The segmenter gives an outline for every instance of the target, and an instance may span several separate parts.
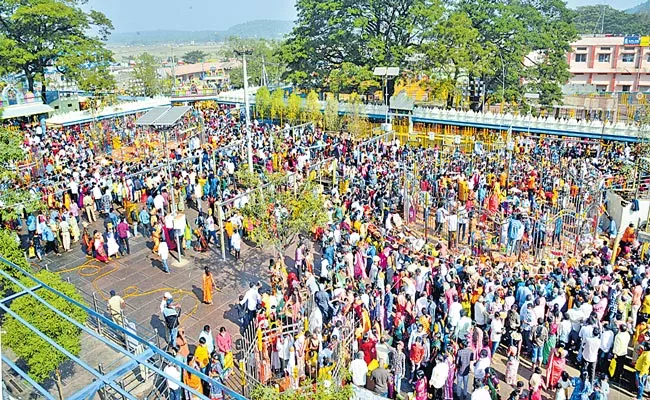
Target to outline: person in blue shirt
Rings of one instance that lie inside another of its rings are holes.
[[[149,238],[151,234],[151,232],[150,215],[146,208],[147,207],[142,207],[142,208],[139,214],[138,218],[143,227],[144,237]]]
[[[37,229],[36,222],[37,222],[36,217],[32,214],[34,213],[30,213],[27,219],[27,226],[29,234],[29,237],[32,238]]]
[[[49,225],[44,225],[42,233],[42,240],[46,243],[45,252],[48,253],[51,251],[58,255],[60,255],[56,244],[55,237]]]
[[[562,217],[557,217],[554,224],[554,229],[552,237],[552,244],[554,247],[556,240],[561,245],[561,234],[563,226],[563,224]]]

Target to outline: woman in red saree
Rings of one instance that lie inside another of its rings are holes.
[[[562,372],[566,369],[566,361],[565,357],[566,353],[562,347],[553,350],[550,356],[547,370],[546,379],[546,383],[548,388],[554,388],[559,381],[561,377]]]
[[[168,248],[170,251],[175,250],[176,250],[176,244],[175,240],[172,240],[169,229],[162,223],[162,228],[165,240],[167,243]]]
[[[100,232],[94,231],[94,240],[95,258],[99,261],[107,263],[109,260],[108,256],[104,247],[104,242],[103,237]]]

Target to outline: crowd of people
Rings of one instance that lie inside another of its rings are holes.
[[[441,150],[412,148],[392,139],[366,145],[347,140],[334,140],[325,151],[338,159],[342,182],[329,190],[326,202],[328,225],[314,229],[314,243],[302,240],[295,249],[293,269],[276,259],[270,262],[272,291],[259,295],[259,287],[253,285],[241,303],[246,309],[242,324],[267,332],[255,355],[261,383],[284,382],[284,387],[297,387],[303,378],[332,379],[339,361],[344,363],[354,385],[369,388],[381,396],[394,398],[410,390],[416,399],[497,399],[504,390],[510,399],[541,399],[544,390],[558,399],[607,399],[611,377],[641,398],[648,373],[646,345],[649,338],[646,320],[650,305],[645,267],[633,225],[626,228],[614,257],[616,231],[605,212],[605,189],[614,187],[619,179],[612,165],[634,158],[629,146],[616,146],[603,153],[595,143],[519,140],[511,160],[504,152],[477,157],[456,152],[433,168]],[[588,228],[567,239],[561,219],[552,214],[564,210],[585,214]],[[403,166],[422,165],[416,198],[412,199],[402,186]],[[431,238],[426,241],[413,229],[418,227],[418,206],[425,215],[436,216]],[[496,370],[495,357],[503,357],[505,382],[512,390],[502,389],[501,375]],[[479,235],[492,237],[487,246],[491,251],[475,251]],[[290,328],[293,321],[307,319],[308,330]],[[520,376],[520,362],[532,373],[525,382]],[[568,364],[578,368],[577,376],[568,375]],[[625,370],[626,365],[636,370],[634,375]]]
[[[611,377],[634,390],[626,365],[635,369],[637,398],[642,398],[650,367],[650,291],[634,225],[619,233],[612,218],[603,218],[604,191],[622,181],[613,165],[635,158],[633,147],[616,143],[605,149],[599,144],[547,139],[517,138],[514,150],[463,153],[454,148],[406,146],[390,135],[370,142],[355,141],[345,134],[308,129],[298,133],[255,122],[252,127],[254,162],[258,174],[277,172],[296,174],[294,185],[307,178],[312,164],[333,158],[331,184],[324,187],[327,224],[313,227],[313,238],[301,237],[289,266],[281,256],[268,264],[270,291],[255,281],[240,299],[242,328],[263,331],[253,361],[262,384],[280,383],[283,388],[298,387],[305,378],[332,380],[351,374],[343,379],[390,399],[411,391],[415,399],[497,399],[508,384],[508,399],[541,399],[544,389],[559,399],[607,399]],[[246,191],[236,174],[246,162],[243,146],[219,147],[244,138],[238,118],[219,108],[202,110],[204,145],[194,137],[176,143],[166,152],[151,151],[136,160],[112,160],[97,155],[78,132],[25,130],[25,146],[44,163],[43,181],[26,183],[42,197],[48,209],[5,222],[16,228],[26,225],[25,248],[30,258],[69,251],[78,241],[87,255],[103,263],[130,253],[130,237],[141,235],[151,239],[163,271],[169,273],[168,257],[170,252],[204,252],[217,245],[222,224],[225,244],[234,261],[239,259],[242,239],[253,224],[237,211],[247,203]],[[192,354],[179,320],[182,311],[167,293],[160,310],[166,325],[170,353],[219,380],[232,368],[232,340],[223,330],[214,338],[207,325]],[[568,245],[562,218],[553,217],[562,210],[584,212],[593,228],[586,235],[580,230]],[[217,399],[223,395],[217,388],[184,371],[184,383]],[[203,278],[203,302],[210,304],[215,282],[208,269]],[[186,218],[181,230],[173,217],[189,208],[196,210],[196,219]],[[505,383],[496,369],[495,357],[504,357]],[[533,374],[525,383],[520,375],[520,362]],[[179,387],[169,382],[170,399],[180,395]],[[575,377],[566,373],[569,363],[581,372]],[[103,220],[103,229],[94,229],[96,219]]]

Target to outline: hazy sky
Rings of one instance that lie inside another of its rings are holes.
[[[235,24],[258,19],[268,19],[291,20],[295,19],[294,0],[132,0],[89,0],[90,7],[103,12],[112,20],[117,32],[132,32],[162,29],[183,30],[224,30]],[[645,0],[567,0],[570,7],[585,5],[606,3],[616,8],[622,9],[629,8],[643,2]]]

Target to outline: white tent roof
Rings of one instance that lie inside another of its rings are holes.
[[[50,113],[54,111],[49,105],[43,104],[39,102],[35,102],[33,103],[29,103],[13,105],[3,108],[1,115],[1,119],[6,119],[22,117],[47,113]]]
[[[147,111],[155,107],[166,106],[170,105],[170,99],[165,97],[160,97],[141,101],[121,103],[117,105],[104,108],[98,111],[94,118],[98,120],[134,114]],[[47,125],[53,125],[68,126],[92,122],[93,116],[89,110],[84,111],[78,111],[54,116],[46,120]]]

